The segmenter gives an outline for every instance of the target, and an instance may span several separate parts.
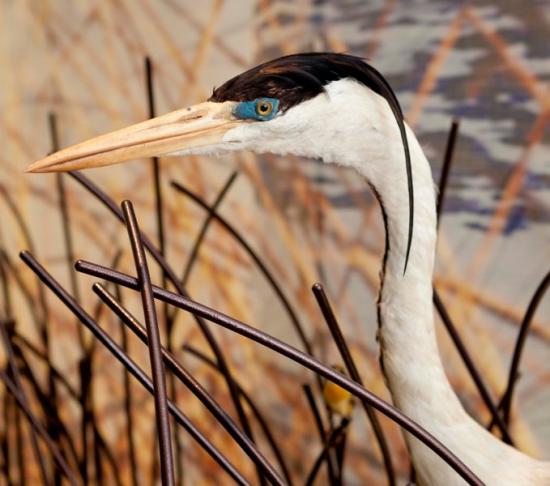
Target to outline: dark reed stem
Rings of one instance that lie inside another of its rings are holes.
[[[59,443],[59,439],[63,437],[67,445],[76,466],[79,472],[79,459],[75,444],[66,427],[60,417],[58,409],[54,409],[50,399],[49,395],[42,390],[38,381],[33,372],[29,363],[22,353],[20,348],[12,341],[14,352],[18,361],[21,365],[20,370],[21,376],[25,378],[31,386],[34,396],[41,407],[44,415],[51,421],[56,430],[57,441],[54,443]],[[63,449],[59,450],[65,457]],[[53,439],[51,435],[47,434]]]
[[[132,404],[133,397],[129,371],[124,368],[123,374],[124,386],[124,404],[126,423],[126,432],[128,444],[128,453],[131,470],[132,486],[138,486],[138,464],[136,456],[136,450],[133,432],[134,426]],[[121,342],[122,348],[125,354],[128,354],[128,333],[127,328],[121,321]],[[119,286],[115,286],[116,301],[122,303],[122,296]]]
[[[343,419],[340,425],[333,429],[327,438],[320,453],[316,459],[306,479],[305,486],[310,486],[314,484],[316,478],[323,460],[328,457],[329,453],[334,447],[336,443],[345,433],[349,423],[349,419]],[[336,480],[335,485],[341,484],[341,475]]]
[[[230,176],[216,197],[211,207],[212,211],[209,211],[194,242],[188,257],[181,281],[183,286],[186,287],[192,271],[197,260],[199,252],[207,232],[211,224],[214,219],[212,213],[215,212],[223,201],[231,186],[235,180],[239,172],[234,171]],[[173,307],[173,311],[169,319],[173,322],[179,309]]]
[[[25,467],[24,460],[23,443],[23,433],[21,419],[21,411],[19,407],[16,407],[14,411],[15,413],[15,418],[14,422],[15,428],[15,434],[17,465],[19,480],[19,486],[27,486],[27,471]]]
[[[186,310],[256,342],[318,374],[347,390],[357,398],[366,400],[372,406],[399,425],[427,446],[449,465],[469,484],[480,486],[484,483],[449,449],[430,433],[396,408],[344,375],[323,364],[315,358],[304,353],[272,336],[231,317],[183,296],[158,287],[154,286],[153,293],[155,297]],[[134,290],[139,290],[139,283],[137,279],[128,275],[89,262],[81,261],[76,262],[75,267],[77,271],[105,279]]]
[[[346,367],[349,376],[356,382],[363,386],[362,380],[340,327],[323,287],[319,282],[312,286],[312,290],[336,345]],[[374,410],[364,399],[361,402],[368,419],[372,427],[382,455],[387,478],[389,485],[394,486],[396,482],[395,474],[390,452],[385,435]]]
[[[70,224],[70,219],[64,182],[64,174],[56,172],[55,176],[57,189],[59,200],[59,208],[61,216],[67,266],[69,274],[70,288],[72,293],[77,301],[80,301],[80,293],[75,273],[72,269],[72,262],[74,262],[74,248],[72,234]],[[88,431],[92,414],[91,409],[91,379],[91,375],[84,376],[79,377],[87,379],[80,379],[81,406],[82,410],[80,428],[81,436],[82,458],[80,464],[80,468],[84,483],[88,483],[88,468],[89,444]],[[60,147],[57,126],[57,119],[55,113],[49,113],[48,119],[52,152],[57,152]],[[91,359],[86,349],[85,339],[82,326],[76,323],[79,341],[83,356],[82,361],[87,361]],[[91,368],[91,364],[82,362],[80,369]]]
[[[69,294],[40,264],[29,252],[24,251],[20,253],[20,257],[25,263],[64,304],[94,335],[116,359],[120,361],[137,380],[150,394],[154,394],[153,384],[142,369],[114,342],[107,333],[103,331]],[[179,408],[172,402],[168,400],[168,408],[176,420],[219,465],[240,485],[250,485],[247,481],[223,454],[205,437]],[[136,290],[141,287],[135,278]]]
[[[119,468],[114,458],[113,452],[109,447],[94,420],[92,423],[94,438],[94,449],[102,452],[110,466],[117,485],[122,486],[119,472]],[[39,350],[31,343],[27,339],[20,335],[14,330],[13,336],[14,346],[14,350],[25,367],[24,370],[27,374],[30,373],[30,368],[22,353],[21,347],[16,343],[19,343],[36,357],[46,363],[48,359],[47,356]],[[74,388],[60,372],[52,365],[54,379],[59,382],[71,398],[80,404],[80,392]],[[48,407],[44,407],[44,414],[48,416],[53,415],[57,411],[51,409],[51,403]],[[59,427],[62,427],[62,431],[68,438],[68,433],[58,417]],[[71,449],[74,453],[73,456],[78,465],[78,459],[73,445]],[[31,377],[31,381],[36,387],[36,380]],[[44,394],[44,401],[48,397]]]
[[[164,220],[163,196],[161,182],[161,171],[158,157],[151,157],[151,166],[153,174],[153,188],[155,203],[155,212],[157,228],[157,239],[160,253],[164,258],[166,255],[166,246]],[[150,57],[146,56],[144,62],[146,86],[146,93],[149,119],[156,117],[156,107],[153,82],[153,66]],[[178,429],[172,430],[175,448],[175,475],[177,484],[181,486],[183,483],[183,471],[180,459],[182,456],[182,445],[179,438]],[[173,350],[172,341],[173,322],[169,317],[167,304],[163,303],[162,308],[163,321],[166,329],[167,345],[169,350]],[[175,384],[173,376],[167,376],[170,398],[175,401]],[[166,288],[166,275],[161,270],[161,277],[162,287]],[[153,457],[157,458],[156,453]]]
[[[3,398],[3,408],[4,430],[2,438],[2,448],[3,470],[7,486],[13,486],[14,483],[11,476],[11,465],[12,447],[10,447],[9,438],[9,426],[12,422],[10,418],[10,409],[12,408],[11,404],[15,399],[8,393],[4,391]],[[7,387],[6,385],[6,391],[9,391]]]
[[[507,443],[514,444],[507,429],[506,423],[501,418],[497,408],[473,360],[438,294],[436,289],[434,288],[433,300],[436,308],[448,333],[467,369],[482,399],[489,411],[492,417],[492,421],[497,425],[501,432],[503,438]],[[459,120],[455,119],[452,122],[448,137],[440,178],[438,186],[439,191],[436,208],[437,212],[437,222],[438,228],[440,221],[448,182],[457,140],[459,127]]]
[[[60,419],[56,414],[57,410],[52,408],[51,404],[47,402],[48,396],[38,390],[36,379],[32,377],[30,368],[18,343],[37,358],[46,363],[48,362],[48,357],[24,337],[20,335],[14,329],[13,336],[14,351],[24,367],[23,370],[29,377],[31,383],[37,393],[40,403],[43,403],[44,415],[51,417],[55,427],[59,427],[59,431],[63,433],[69,445],[76,464],[78,464],[78,459],[74,445],[71,441],[67,431]],[[113,453],[104,439],[94,420],[91,425],[92,425],[94,437],[94,450],[100,450],[107,459],[117,486],[122,486],[119,472],[119,468],[114,458]],[[70,384],[60,371],[52,365],[53,377],[63,387],[70,397],[78,403],[80,403],[80,392]],[[44,406],[45,402],[48,406]],[[59,450],[63,453],[62,449]]]
[[[324,427],[320,412],[317,406],[310,384],[304,384],[303,389],[307,399],[308,404],[314,418],[321,445],[322,444],[328,444],[328,439],[327,434]],[[334,455],[331,453],[332,449],[329,449],[324,457],[326,460],[329,480],[331,485],[336,483],[338,475],[338,470],[336,469],[336,465]],[[328,433],[332,435],[333,429]]]
[[[140,236],[140,231],[131,201],[123,201],[122,207],[134,258],[136,270],[140,284],[143,311],[147,330],[149,355],[153,381],[157,435],[159,446],[162,482],[163,486],[175,486],[173,457],[169,417],[167,402],[166,379],[164,365],[161,350],[160,337],[156,309],[152,292],[150,275],[143,245]]]
[[[182,278],[182,285],[186,287],[195,263],[196,263],[199,252],[209,227],[213,219],[209,212],[203,223],[196,239],[195,240],[185,266]],[[219,193],[214,202],[213,207],[217,208],[222,202],[236,178],[238,173],[235,170],[230,176]],[[167,306],[169,304],[165,304],[165,312],[167,325],[168,329],[172,330],[178,309],[174,308],[170,315]],[[174,382],[172,374],[171,377],[171,384],[174,388]],[[179,475],[182,479],[180,484],[183,484],[183,475]],[[181,446],[176,440],[176,446]],[[172,346],[168,349],[173,351]],[[178,457],[182,456],[178,453]]]
[[[160,253],[165,257],[165,235],[163,215],[163,199],[161,183],[161,178],[159,161],[159,157],[152,157],[152,164],[154,180],[155,209],[157,225],[157,233]],[[149,118],[154,118],[156,115],[155,101],[153,85],[153,68],[151,60],[148,56],[145,59],[146,87]]]
[[[492,417],[501,432],[503,439],[507,442],[511,444],[513,443],[512,439],[509,434],[507,426],[500,415],[482,378],[466,348],[463,341],[460,337],[458,332],[440,298],[438,293],[434,287],[433,296],[433,302],[444,324],[447,331],[476,386],[480,394],[482,399],[489,411]]]
[[[345,429],[344,432],[338,436],[335,440],[336,442],[335,446],[337,461],[339,468],[339,475],[337,479],[338,485],[341,486],[343,485],[343,481],[345,460],[345,456],[347,443],[347,439],[348,435]],[[340,424],[341,425],[349,419],[343,418]]]
[[[30,407],[22,385],[10,337],[5,323],[6,322],[0,319],[0,334],[1,336],[11,372],[12,381],[19,393],[21,401],[23,402],[28,409],[30,409]],[[35,429],[31,427],[30,434],[31,444],[35,459],[38,464],[43,484],[47,485],[49,483],[46,465],[38,444],[38,441]],[[21,461],[24,457],[19,457]],[[15,322],[12,321],[14,325],[15,328]],[[24,467],[22,471],[24,475]]]
[[[48,359],[47,355],[41,351],[25,337],[14,330],[12,338],[16,347],[18,342],[22,346],[17,346],[22,349],[24,348],[37,358],[41,360],[42,362],[47,363]],[[54,366],[52,366],[54,379],[58,381],[69,395],[76,401],[79,402],[79,392],[72,386],[61,372]]]
[[[112,259],[110,263],[110,268],[118,268],[121,259],[124,252],[119,248],[114,254]],[[98,301],[95,306],[92,315],[94,321],[99,322],[102,312],[105,308],[102,303]],[[89,341],[91,342],[87,348],[88,355],[92,357],[94,356],[95,350],[97,345],[97,340],[94,339]],[[104,282],[108,285],[112,285],[108,282]],[[117,287],[113,285],[115,288]]]
[[[215,356],[229,391],[231,399],[236,411],[240,422],[246,434],[253,440],[252,430],[245,412],[239,399],[238,393],[235,387],[229,366],[221,349],[205,320],[200,317],[193,315],[202,333]],[[78,172],[74,171],[68,173],[107,207],[121,222],[125,222],[122,212],[110,197],[86,177]],[[164,258],[155,247],[150,240],[145,234],[141,234],[141,238],[145,247],[158,264],[162,269],[167,278],[174,286],[179,294],[183,296],[189,297],[188,293],[179,281],[175,273]]]
[[[20,410],[22,410],[34,430],[40,435],[62,472],[64,473],[71,485],[75,486],[79,484],[76,478],[72,472],[55,444],[48,435],[44,427],[36,419],[22,398],[15,384],[11,381],[3,370],[0,370],[0,379],[5,383],[6,387],[16,400]]]
[[[13,314],[12,309],[10,289],[10,284],[6,272],[4,260],[3,255],[5,254],[5,250],[2,248],[0,248],[0,281],[2,285],[2,293],[4,305],[4,316],[6,320],[10,319]]]
[[[43,322],[41,316],[37,313],[37,309],[35,307],[35,302],[32,293],[21,277],[20,272],[15,268],[8,255],[1,247],[0,249],[0,261],[3,266],[3,269],[6,273],[6,277],[10,276],[20,291],[28,306],[29,311],[38,331],[42,330]]]
[[[203,404],[255,464],[261,468],[271,483],[282,486],[285,484],[271,465],[259,451],[255,445],[239,428],[227,413],[204,388],[176,359],[172,353],[161,347],[162,356],[165,364],[170,370]],[[149,347],[149,340],[146,331],[128,310],[122,307],[108,291],[100,284],[95,283],[92,288],[100,298],[115,314],[145,345]]]
[[[281,287],[277,282],[274,276],[257,253],[229,221],[223,217],[218,213],[198,196],[184,186],[172,180],[171,185],[180,192],[187,196],[209,213],[219,224],[235,238],[257,266],[268,282],[280,300],[292,323],[298,336],[300,339],[305,350],[308,354],[313,355],[313,351],[310,343],[305,333],[304,328],[299,319],[297,314],[293,308]]]
[[[531,323],[538,307],[547,290],[550,285],[550,272],[548,272],[539,285],[529,303],[519,330],[510,366],[507,385],[501,399],[500,406],[505,424],[509,426],[510,420],[512,401],[516,383],[519,376],[519,368],[523,349],[525,345]],[[498,419],[501,416],[497,415]]]
[[[103,465],[101,459],[101,451],[98,443],[98,439],[94,429],[94,442],[93,440],[94,448],[94,466],[96,474],[95,479],[96,484],[105,484]]]
[[[194,265],[196,262],[200,248],[205,237],[208,229],[214,219],[213,215],[218,209],[238,175],[238,171],[233,171],[216,197],[211,207],[211,211],[209,211],[203,223],[191,250],[182,278],[182,284],[186,286]]]
[[[105,441],[98,428],[94,428],[94,434],[96,438],[95,444],[97,445],[97,450],[103,454],[111,468],[112,473],[115,480],[116,486],[123,486],[121,476],[119,470],[119,465],[116,460],[112,452]],[[98,484],[104,484],[99,481],[98,480]]]
[[[55,174],[56,178],[56,182],[59,199],[59,207],[62,220],[62,226],[70,283],[70,288],[77,301],[80,301],[80,293],[75,273],[72,270],[72,266],[75,259],[74,254],[74,247],[72,234],[70,226],[70,219],[67,202],[66,191],[64,184],[64,175],[59,172]],[[52,152],[57,152],[60,147],[57,126],[57,120],[54,113],[49,113],[49,123]],[[78,325],[78,334],[83,351],[85,348],[85,344],[83,330],[82,326]]]
[[[452,122],[447,141],[445,153],[438,186],[439,190],[436,207],[437,221],[437,225],[439,226],[445,195],[449,175],[452,164],[459,127],[459,120],[455,118]]]
[[[92,381],[91,360],[87,358],[85,353],[83,358],[79,360],[78,365],[79,385],[80,391],[81,413],[81,417],[82,453],[81,469],[85,482],[88,483],[88,472],[90,460],[90,447],[89,443],[90,439],[89,430],[92,426],[92,422],[94,415],[91,406],[91,401],[90,396],[92,388],[91,383]]]
[[[47,303],[44,287],[38,281],[38,299],[42,313],[39,319],[34,300],[32,298],[32,304],[28,306],[37,325],[39,332],[38,332],[47,355],[51,356],[48,326],[49,318],[49,309]],[[31,235],[30,230],[16,204],[5,187],[0,184],[0,194],[4,199],[18,226],[22,234],[26,247],[36,254],[34,242]],[[49,394],[52,405],[57,409],[57,395],[51,367],[52,360],[50,358],[47,363],[48,371],[48,378]],[[57,431],[48,418],[47,425],[47,430],[55,443],[57,440]],[[58,470],[55,470],[54,484],[59,485],[61,480]],[[17,272],[12,272],[15,279],[21,281]],[[9,259],[3,251],[4,260],[9,264]],[[25,286],[20,285],[21,289]]]
[[[240,384],[236,381],[235,383],[239,393],[240,394],[258,423],[278,463],[287,484],[292,486],[293,482],[291,478],[290,473],[283,454],[279,446],[276,441],[268,421],[263,415],[251,396],[246,392]],[[197,349],[189,345],[183,345],[182,350],[187,352],[221,374],[218,364],[203,353]]]

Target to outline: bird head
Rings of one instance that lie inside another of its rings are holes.
[[[363,173],[375,186],[384,166],[384,153],[389,145],[384,137],[389,125],[400,138],[409,194],[409,250],[412,238],[413,196],[411,164],[403,116],[395,95],[381,74],[360,58],[344,54],[324,53],[307,53],[287,56],[264,63],[231,79],[215,90],[208,101],[172,112],[92,139],[62,150],[34,163],[27,168],[27,172],[59,172],[110,165],[130,160],[155,156],[199,154],[221,154],[234,151],[249,150],[259,153],[291,154],[321,159],[326,162],[361,167]]]

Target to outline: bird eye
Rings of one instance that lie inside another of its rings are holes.
[[[277,115],[279,106],[279,100],[275,98],[266,98],[258,98],[254,100],[241,102],[236,105],[233,111],[235,117],[246,120],[268,121],[272,119]]]
[[[257,114],[263,117],[268,116],[272,113],[273,109],[273,105],[271,102],[264,99],[261,99],[256,102],[256,110]]]

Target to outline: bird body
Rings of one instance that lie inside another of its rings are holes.
[[[215,91],[209,101],[92,140],[64,150],[32,165],[28,171],[56,171],[105,165],[139,157],[169,154],[217,154],[240,150],[305,156],[353,168],[369,182],[379,199],[386,228],[386,252],[383,260],[378,308],[381,365],[395,405],[439,439],[488,485],[550,485],[550,464],[532,458],[503,443],[471,418],[464,409],[446,377],[436,341],[432,301],[432,286],[436,241],[435,191],[430,166],[414,134],[405,124],[391,89],[376,71],[357,57],[335,54],[303,54],[281,58],[259,66],[231,79]],[[425,485],[456,485],[465,483],[451,467],[418,440],[405,433],[405,438],[416,470],[418,483]]]

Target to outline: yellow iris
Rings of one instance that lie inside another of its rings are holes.
[[[256,102],[256,111],[259,115],[263,117],[268,116],[272,113],[273,109],[273,105],[271,102],[264,99],[261,99]]]

